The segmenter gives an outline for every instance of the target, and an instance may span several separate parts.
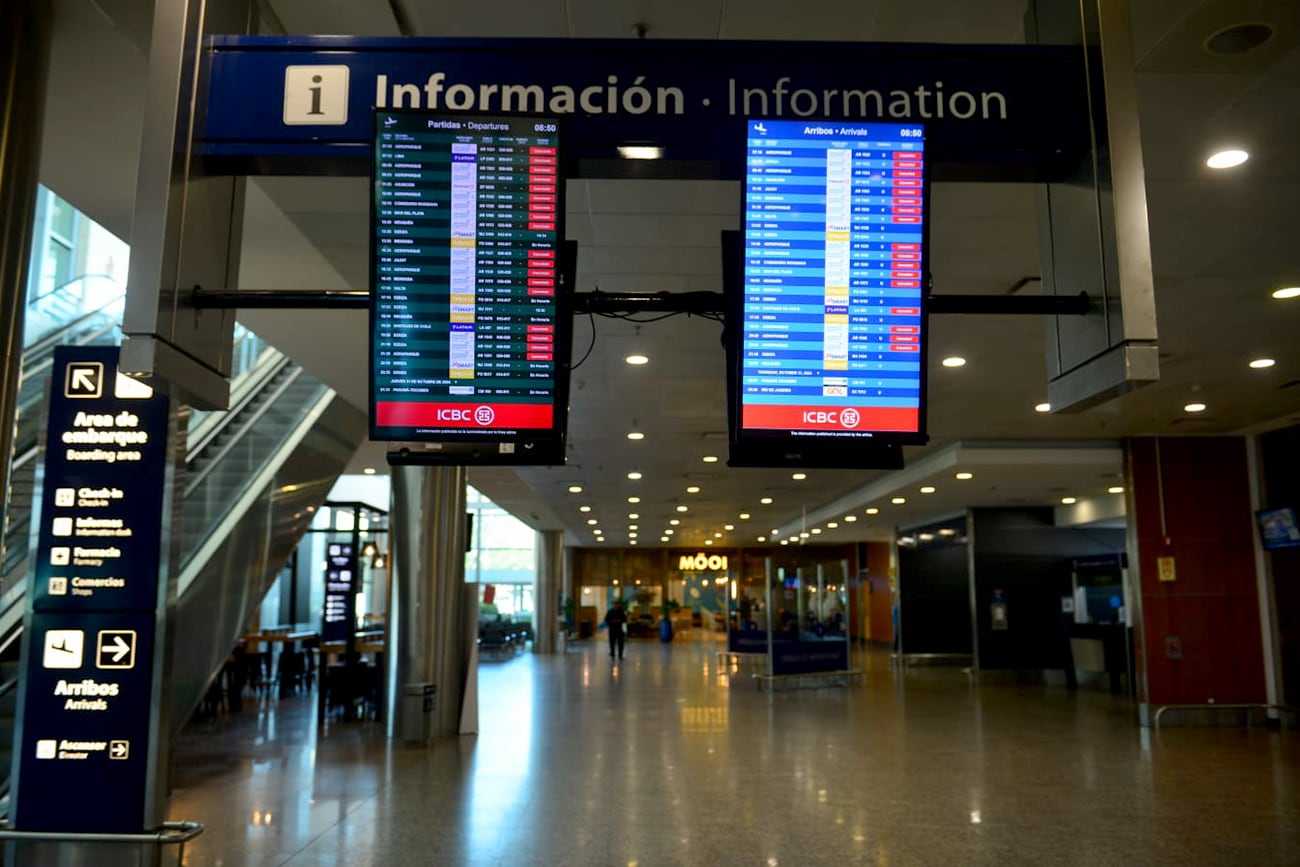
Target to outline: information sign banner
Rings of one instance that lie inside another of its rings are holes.
[[[148,775],[151,771],[150,721],[155,697],[155,629],[160,589],[169,418],[167,397],[118,373],[116,347],[63,347],[55,350],[40,498],[33,513],[39,516],[24,641],[24,669],[19,701],[19,748],[15,755],[16,825],[20,830],[138,832],[146,828]]]
[[[747,118],[809,119],[926,124],[932,136],[932,161],[947,180],[1010,180],[1059,175],[1087,153],[1089,120],[1082,52],[1069,46],[699,40],[495,39],[257,36],[216,38],[211,42],[206,115],[198,132],[206,156],[231,159],[245,172],[273,172],[280,157],[302,172],[303,157],[344,158],[333,170],[362,171],[369,151],[371,108],[490,114],[526,113],[565,117],[565,140],[581,176],[617,176],[620,144],[662,147],[664,159],[709,162],[721,177],[740,177],[743,162],[733,145]]]

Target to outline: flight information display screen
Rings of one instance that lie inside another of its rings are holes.
[[[926,242],[924,128],[915,124],[752,120],[748,122],[743,244],[743,328],[740,347],[740,433],[792,437],[875,438],[897,442],[924,442]]]
[[[371,439],[446,442],[504,440],[562,434],[566,390],[561,373],[568,361],[568,324],[559,271],[564,209],[558,119],[516,116],[480,116],[380,110],[375,113],[373,160],[371,346]]]

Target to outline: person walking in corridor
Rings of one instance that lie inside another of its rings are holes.
[[[609,636],[610,658],[623,659],[626,638],[627,615],[624,609],[622,599],[617,599],[607,613],[604,621],[608,629]]]

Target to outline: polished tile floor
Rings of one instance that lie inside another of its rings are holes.
[[[352,723],[317,731],[311,697],[272,701],[188,730],[177,744],[170,817],[204,821],[209,829],[185,851],[188,865],[617,865],[623,867],[662,865],[879,865],[1300,865],[1300,733],[1234,729],[1170,729],[1156,734],[1133,726],[1129,704],[1105,694],[1030,687],[973,687],[958,669],[891,670],[883,654],[863,654],[867,677],[855,687],[766,693],[757,690],[748,670],[719,667],[712,640],[667,644],[632,642],[625,660],[615,665],[601,644],[587,644],[558,657],[526,655],[480,666],[480,735],[440,740],[428,752],[388,744],[375,723]]]

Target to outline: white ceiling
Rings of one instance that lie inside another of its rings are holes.
[[[773,527],[787,531],[855,509],[861,518],[818,539],[886,538],[894,528],[975,505],[1054,504],[1062,495],[1103,496],[1121,470],[1114,443],[1125,436],[1154,433],[1233,433],[1300,421],[1300,367],[1300,300],[1285,304],[1268,298],[1271,287],[1300,284],[1300,152],[1292,142],[1300,120],[1299,4],[1237,0],[1133,0],[1133,12],[1162,358],[1161,382],[1077,416],[1034,413],[1045,393],[1043,322],[1031,317],[936,316],[931,323],[930,446],[907,449],[909,468],[899,473],[815,471],[796,483],[785,470],[734,470],[699,459],[726,453],[723,357],[717,323],[681,317],[643,326],[602,318],[575,321],[575,360],[583,356],[596,329],[591,354],[573,374],[568,467],[474,470],[472,481],[536,528],[567,529],[571,544],[593,541],[578,505],[589,504],[611,544],[623,544],[632,511],[642,544],[655,544],[679,504],[687,505],[675,542],[696,546],[724,531],[717,544],[749,543]],[[789,3],[772,0],[500,0],[454,5],[398,0],[270,0],[276,25],[292,33],[414,34],[445,36],[626,37],[640,21],[655,37],[1020,42],[1024,0],[884,0]],[[87,62],[54,75],[43,174],[55,189],[114,230],[126,234],[142,89],[139,26],[125,10],[144,0],[115,0],[99,15],[84,4],[59,0],[57,57],[86,56]],[[733,182],[584,180],[568,183],[568,235],[579,242],[579,290],[720,291],[718,232],[738,226],[738,187]],[[249,196],[242,287],[312,289],[367,286],[367,182],[353,178],[261,178]],[[998,294],[1039,271],[1034,187],[1000,184],[936,184],[931,205],[935,292]],[[245,311],[240,318],[304,363],[359,407],[366,404],[366,320],[360,312]],[[1275,42],[1251,57],[1214,58],[1199,48],[1202,40],[1221,25],[1248,19],[1277,22]],[[1226,174],[1203,168],[1204,155],[1226,142],[1250,149],[1251,162]],[[76,133],[81,110],[95,112],[104,148]],[[354,462],[383,468],[383,446],[369,445]],[[1249,371],[1245,361],[1260,354],[1279,360],[1270,371]],[[961,369],[942,369],[937,361],[952,353],[969,359]],[[1193,417],[1180,409],[1192,397],[1210,406]],[[621,360],[634,350],[652,358],[636,369]],[[971,482],[955,482],[957,468],[976,473]],[[647,434],[639,443],[624,437],[634,426]],[[909,498],[904,507],[889,506],[895,492]],[[630,468],[645,474],[639,483],[625,479]]]

